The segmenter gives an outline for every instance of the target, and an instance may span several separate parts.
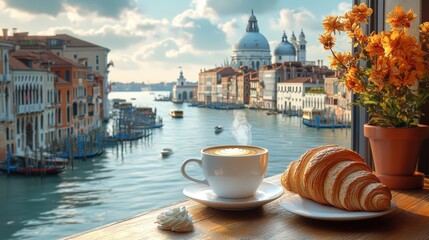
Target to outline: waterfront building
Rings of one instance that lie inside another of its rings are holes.
[[[241,74],[237,76],[237,101],[236,103],[240,104],[249,105],[250,101],[250,80],[252,76],[256,71],[253,71],[253,69],[243,68]]]
[[[55,98],[56,116],[55,120],[56,126],[56,133],[55,137],[57,142],[61,142],[68,137],[72,135],[73,131],[73,123],[71,120],[72,116],[71,111],[73,104],[72,96],[73,90],[73,83],[65,80],[61,76],[56,76],[55,81],[55,85],[56,93]]]
[[[23,50],[10,52],[10,67],[13,75],[14,89],[13,87],[14,99],[14,103],[16,118],[16,152],[20,154],[28,153],[37,149],[45,149],[54,137],[55,126],[54,123],[55,118],[54,99],[54,75],[47,68],[48,63],[42,60],[38,54]]]
[[[280,43],[275,47],[274,52],[274,63],[291,62],[306,62],[306,43],[305,36],[302,29],[301,31],[300,38],[298,42],[297,41],[294,33],[292,32],[291,42],[289,42],[285,31],[283,34],[282,39]]]
[[[325,79],[324,86],[326,94],[326,102],[325,109],[331,113],[334,113],[338,120],[343,123],[351,123],[351,105],[350,107],[351,99],[351,95],[339,78],[338,73],[329,75]]]
[[[251,74],[249,81],[250,88],[249,103],[248,107],[252,109],[260,109],[264,106],[262,106],[263,102],[263,86],[261,82],[259,80],[259,72],[255,72]]]
[[[303,108],[312,106],[317,105],[316,102],[311,102],[309,96],[307,99],[307,94],[320,88],[323,92],[323,79],[316,79],[312,77],[298,77],[288,80],[282,81],[277,84],[277,110],[288,114],[295,115],[301,115]]]
[[[197,86],[186,81],[186,79],[183,74],[182,68],[180,66],[180,73],[175,85],[173,86],[172,95],[172,101],[178,103],[186,102],[189,101],[193,101],[194,97],[196,94],[196,90]]]
[[[222,77],[229,76],[237,74],[237,70],[235,70],[229,66],[227,67],[219,67],[214,69],[206,70],[201,70],[199,74],[198,85],[198,102],[208,104],[222,102],[222,85],[221,83]]]
[[[271,64],[271,56],[270,47],[268,42],[264,35],[260,33],[256,18],[252,9],[251,15],[249,18],[248,23],[245,34],[241,38],[234,46],[231,61],[231,66],[238,70],[242,66],[247,66],[257,70],[264,65]]]
[[[89,74],[88,68],[82,63],[78,63],[68,58],[59,56],[51,52],[46,52],[45,57],[53,62],[51,66],[51,71],[58,77],[68,82],[72,83],[72,91],[69,90],[61,94],[66,94],[66,98],[64,103],[61,102],[63,112],[61,113],[61,117],[64,122],[63,134],[58,133],[57,135],[60,140],[63,135],[68,136],[74,134],[87,134],[90,129],[88,127],[88,109],[87,100],[88,72]],[[64,134],[64,127],[68,129]],[[64,101],[64,98],[60,99]]]
[[[0,40],[0,160],[6,159],[7,153],[7,149],[9,149],[10,153],[14,153],[16,145],[15,144],[15,124],[14,119],[13,96],[13,85],[12,76],[10,70],[10,61],[8,53],[12,46],[9,42]]]
[[[102,99],[103,108],[101,110],[104,121],[109,119],[109,112],[108,89],[109,85],[108,80],[109,68],[113,66],[113,62],[109,61],[108,58],[109,49],[74,37],[66,34],[59,34],[47,36],[29,35],[28,32],[16,32],[16,29],[9,37],[7,29],[3,29],[3,35],[7,40],[12,41],[16,49],[21,49],[44,52],[49,51],[56,55],[70,59],[76,63],[80,63],[89,68],[90,72],[94,71],[99,73],[103,78],[103,89],[100,91]]]
[[[87,104],[88,108],[87,110],[88,114],[87,125],[89,130],[93,130],[98,129],[101,125],[101,119],[103,119],[102,111],[103,107],[102,105],[103,77],[97,72],[93,71],[88,73],[87,78]]]

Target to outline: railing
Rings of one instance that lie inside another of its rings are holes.
[[[17,114],[23,114],[28,113],[39,112],[44,111],[45,107],[45,104],[43,103],[38,103],[34,104],[30,104],[18,106],[17,110]]]

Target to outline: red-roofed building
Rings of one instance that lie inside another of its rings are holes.
[[[10,52],[10,67],[12,72],[14,84],[13,88],[14,96],[14,106],[16,122],[16,150],[17,154],[24,154],[27,152],[46,148],[51,142],[54,137],[55,127],[55,119],[54,98],[55,93],[54,84],[54,76],[47,67],[47,63],[39,55],[32,52],[23,50]]]
[[[202,71],[199,73],[198,88],[198,101],[206,104],[217,103],[222,103],[222,86],[221,82],[223,77],[235,75],[239,72],[231,67],[218,67],[218,68],[207,70]]]
[[[104,120],[108,120],[109,116],[108,85],[108,75],[110,67],[113,66],[113,62],[109,61],[108,58],[109,49],[66,34],[47,35],[43,36],[39,35],[29,35],[28,32],[14,32],[12,36],[7,36],[7,29],[5,33],[9,41],[10,40],[20,49],[31,50],[35,52],[44,52],[49,51],[59,56],[69,59],[75,63],[79,63],[89,68],[89,72],[97,72],[102,77],[103,85],[101,92],[102,104],[102,108],[101,112]]]

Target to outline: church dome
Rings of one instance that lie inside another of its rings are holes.
[[[246,30],[246,32],[243,37],[239,40],[235,46],[235,51],[257,50],[270,51],[269,43],[268,42],[266,38],[260,33],[259,34],[259,29],[257,24],[257,20],[253,13],[253,9],[249,18],[248,23]]]
[[[267,40],[263,35],[258,32],[247,32],[238,42],[235,46],[235,50],[237,51],[246,50],[261,50],[270,51],[269,45]]]
[[[274,55],[279,56],[286,56],[284,55],[294,56],[296,55],[296,51],[294,46],[287,40],[287,37],[285,33],[284,32],[282,39],[282,41],[278,44],[274,50]]]

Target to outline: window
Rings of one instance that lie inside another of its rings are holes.
[[[70,82],[71,81],[70,70],[66,70],[65,73],[65,77],[64,75],[65,80]]]

